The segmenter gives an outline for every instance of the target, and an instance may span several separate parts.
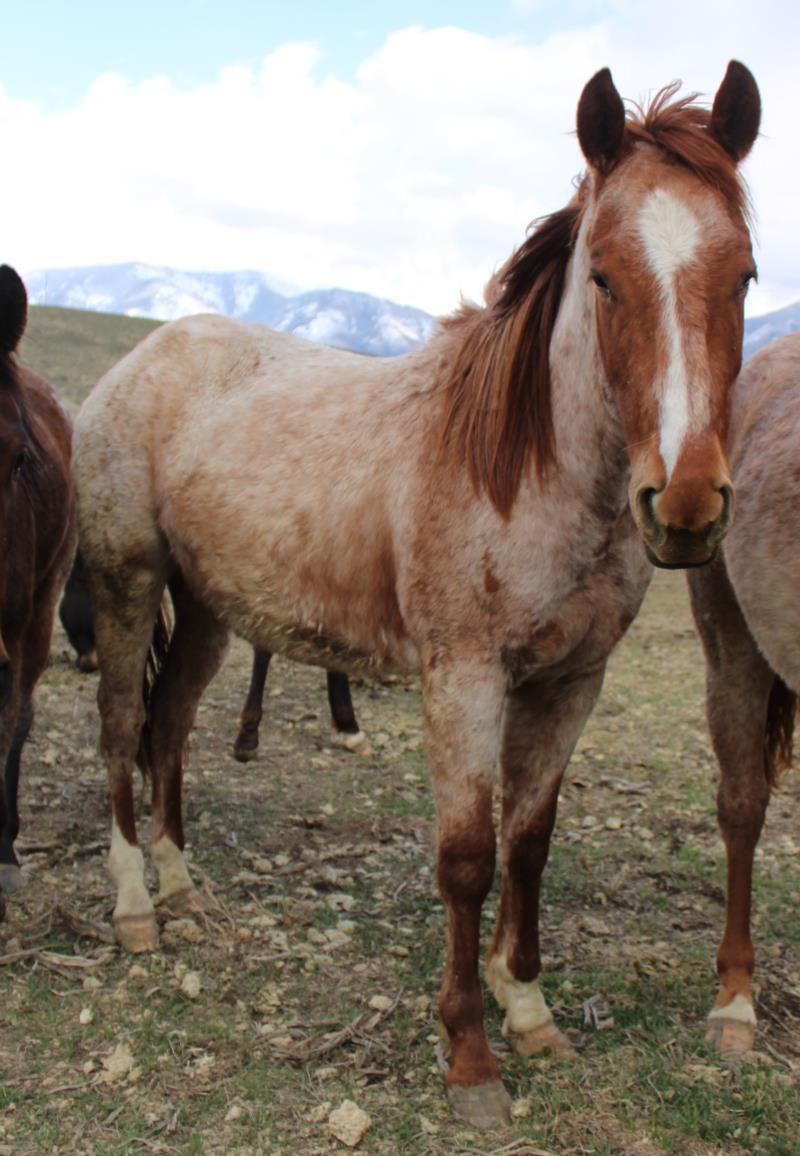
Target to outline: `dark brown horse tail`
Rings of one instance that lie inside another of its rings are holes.
[[[137,764],[145,777],[149,776],[151,765],[152,711],[154,687],[164,664],[168,652],[171,636],[171,624],[165,601],[161,603],[154,625],[151,644],[148,652],[143,679],[142,694],[145,711],[145,720],[141,730],[137,759]]]
[[[768,703],[765,738],[765,771],[768,783],[772,786],[777,782],[781,772],[791,766],[793,750],[793,736],[798,700],[798,696],[776,675],[771,689]]]

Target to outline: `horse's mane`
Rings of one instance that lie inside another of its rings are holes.
[[[568,264],[584,210],[589,182],[584,176],[572,201],[563,209],[534,221],[527,238],[488,283],[483,308],[468,302],[442,323],[447,369],[442,387],[443,399],[440,434],[441,450],[466,464],[470,478],[479,491],[484,490],[501,516],[508,517],[531,458],[541,483],[557,460],[551,400],[550,344],[564,288]],[[732,157],[710,133],[711,112],[696,102],[696,93],[676,100],[679,81],[657,92],[646,109],[634,104],[627,109],[623,153],[642,143],[660,147],[674,162],[688,167],[703,183],[722,195],[734,215],[749,218],[748,195]]]

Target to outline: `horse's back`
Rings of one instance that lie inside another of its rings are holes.
[[[723,548],[728,573],[750,629],[769,663],[793,689],[800,691],[800,333],[775,340],[749,360],[741,372],[732,400],[731,463],[736,496],[736,516]]]
[[[156,566],[165,544],[192,587],[238,632],[259,645],[340,667],[401,661],[396,652],[406,645],[397,599],[391,507],[410,480],[411,455],[397,452],[416,414],[411,398],[417,374],[415,359],[379,359],[314,345],[290,335],[210,315],[169,324],[154,332],[100,382],[84,406],[77,423],[75,473],[82,510],[82,538],[95,556],[112,535],[126,552]],[[380,638],[383,654],[375,654],[374,638]]]

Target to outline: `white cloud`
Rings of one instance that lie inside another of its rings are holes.
[[[762,84],[766,133],[748,167],[759,217],[761,286],[754,292],[755,311],[800,298],[800,243],[794,220],[800,169],[793,126],[794,44],[785,22],[798,20],[787,6],[767,0],[756,14],[741,0],[721,4],[672,3],[666,28],[662,11],[626,0],[610,4],[575,3],[569,11],[588,13],[586,25],[540,41],[486,37],[456,28],[398,30],[345,82],[331,73],[315,47],[286,44],[256,68],[226,67],[213,83],[188,91],[158,76],[136,86],[117,76],[100,77],[80,104],[54,115],[0,93],[0,125],[5,157],[17,159],[0,186],[0,208],[7,238],[3,258],[23,269],[138,259],[189,268],[258,268],[303,287],[342,284],[441,312],[454,306],[461,291],[475,297],[534,217],[564,204],[582,161],[572,131],[580,88],[596,69],[609,63],[622,94],[639,99],[681,73],[690,87],[714,93],[730,55],[744,57]]]

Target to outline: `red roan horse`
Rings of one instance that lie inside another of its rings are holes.
[[[4,768],[0,803],[0,917],[5,909],[4,892],[12,892],[20,885],[20,871],[13,845],[19,829],[17,800],[21,752],[33,721],[33,689],[48,659],[57,600],[72,561],[75,545],[75,521],[69,477],[71,422],[50,389],[37,375],[17,363],[14,355],[27,323],[27,297],[24,285],[14,270],[4,265],[0,269],[0,539],[3,557],[0,566],[0,767]]]
[[[709,562],[731,521],[732,493],[725,452],[729,389],[740,367],[744,297],[754,269],[738,166],[757,136],[761,101],[749,70],[732,61],[710,111],[668,89],[628,116],[606,68],[586,84],[576,124],[589,169],[570,205],[542,221],[489,285],[486,307],[464,306],[425,347],[395,360],[368,359],[210,315],[159,328],[98,384],[77,421],[75,460],[81,539],[96,606],[103,752],[109,771],[113,810],[110,869],[119,889],[114,922],[120,943],[134,951],[154,948],[158,933],[136,834],[131,775],[139,752],[153,775],[153,850],[163,900],[192,895],[183,855],[180,797],[184,745],[203,689],[219,665],[230,629],[268,650],[350,673],[391,668],[421,672],[427,757],[438,810],[438,878],[448,917],[448,945],[439,1008],[451,1051],[447,1087],[453,1109],[480,1126],[506,1119],[509,1101],[485,1035],[478,964],[480,913],[496,867],[491,795],[499,773],[502,781],[502,898],[487,969],[490,988],[507,1013],[504,1032],[522,1054],[563,1045],[539,987],[538,894],[565,765],[600,690],[607,657],[640,607],[654,563],[677,567]],[[141,687],[153,626],[167,584],[175,606],[176,624],[145,717]]]
[[[717,960],[721,988],[709,1024],[708,1040],[728,1055],[738,1055],[752,1047],[756,1022],[751,987],[755,955],[749,931],[753,859],[776,774],[790,761],[797,699],[800,688],[800,598],[797,591],[800,542],[797,513],[800,496],[800,333],[770,344],[745,365],[732,394],[729,458],[737,496],[737,519],[721,553],[711,566],[691,573],[690,588],[695,619],[707,654],[707,717],[721,772],[717,812],[729,862],[726,925]]]

